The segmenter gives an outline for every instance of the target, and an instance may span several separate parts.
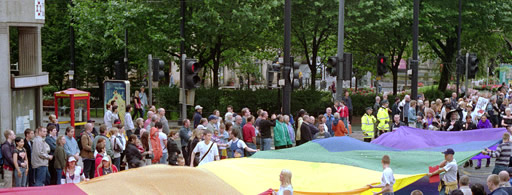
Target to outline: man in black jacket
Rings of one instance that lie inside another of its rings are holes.
[[[312,135],[309,126],[309,119],[308,121],[309,116],[305,115],[304,116],[303,118],[304,120],[300,128],[300,140],[297,140],[297,146],[305,143],[312,140]]]
[[[276,123],[275,121],[276,117],[276,115],[274,114],[272,115],[270,120],[268,120],[268,114],[266,111],[262,111],[261,115],[261,118],[259,122],[259,129],[261,136],[263,140],[263,145],[262,147],[263,151],[272,149],[271,148],[272,140],[271,130],[271,127],[275,127]]]
[[[181,128],[179,132],[179,137],[180,137],[182,153],[185,160],[185,163],[187,166],[190,165],[190,157],[188,156],[189,150],[188,152],[187,147],[189,143],[190,137],[192,136],[192,132],[190,129],[190,120],[186,119],[183,121],[183,125]]]
[[[34,131],[30,129],[26,129],[24,133],[25,137],[24,142],[24,147],[27,153],[27,155],[29,166],[28,165],[29,168],[27,182],[28,180],[28,186],[34,186],[35,182],[35,172],[32,168],[31,157],[32,156],[31,154],[34,135]]]
[[[202,118],[202,113],[203,107],[199,106],[201,105],[196,105],[195,108],[196,111],[193,117],[194,125],[194,129],[199,125],[200,121],[203,117]]]

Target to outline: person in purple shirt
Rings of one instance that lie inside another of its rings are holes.
[[[489,120],[486,119],[488,119],[487,115],[483,115],[478,123],[477,128],[477,129],[492,128],[492,125]]]

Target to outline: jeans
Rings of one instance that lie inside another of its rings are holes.
[[[159,164],[168,164],[167,160],[168,158],[168,153],[162,153],[162,157],[160,159]]]
[[[44,186],[44,185],[49,174],[48,170],[48,166],[42,166],[34,169],[35,173],[35,185],[33,186]]]
[[[343,122],[347,131],[350,133],[348,125],[348,121],[346,117],[342,117],[341,119]]]
[[[84,174],[86,178],[92,179],[94,177],[94,173],[95,167],[94,169],[95,161],[94,159],[85,159],[83,160],[84,166]]]
[[[190,164],[190,158],[188,154],[187,147],[185,146],[183,146],[181,147],[183,156],[185,159],[185,165],[189,166]]]
[[[263,138],[262,141],[263,139],[263,143],[262,147],[263,151],[271,150],[272,138]]]
[[[502,171],[507,169],[508,168],[507,166],[499,165],[495,165],[494,170],[493,168],[492,174],[498,174]]]
[[[26,187],[27,185],[27,177],[26,172],[29,171],[25,168],[20,167],[21,176],[18,176],[18,172],[16,171],[14,171],[15,185],[15,187]]]
[[[62,175],[62,169],[54,169],[56,170],[57,184],[58,185],[62,184],[61,183]]]
[[[441,191],[440,189],[439,195],[446,195],[445,190],[446,190],[446,186],[442,186]]]
[[[121,158],[119,157],[115,158],[114,158],[112,162],[113,162],[113,163],[116,167],[119,171],[120,170]]]
[[[14,186],[12,186],[13,178],[13,171],[11,171],[7,169],[3,169],[4,173],[4,184],[3,188],[10,188]]]
[[[256,145],[253,143],[246,143],[246,144],[249,148],[256,149]],[[254,154],[253,152],[246,152],[246,156],[248,157]]]

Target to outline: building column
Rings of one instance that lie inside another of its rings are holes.
[[[12,129],[11,118],[11,90],[10,61],[9,30],[9,26],[4,23],[0,23],[0,91],[3,93],[0,93],[0,102],[2,102],[0,105],[0,131],[2,135],[4,131],[8,129]],[[4,136],[0,136],[0,140],[4,141],[5,140]]]
[[[37,75],[42,73],[42,63],[41,40],[41,26],[36,26],[34,27],[18,27],[19,39],[19,70],[20,76],[25,75]],[[35,100],[34,118],[36,126],[37,127],[42,125],[43,108],[42,110],[43,100],[42,87],[34,88],[36,96]]]

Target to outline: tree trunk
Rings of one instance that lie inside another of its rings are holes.
[[[219,86],[218,75],[219,73],[220,59],[216,59],[218,60],[214,60],[213,65],[212,72],[213,70],[213,86],[214,88],[218,88]]]
[[[391,70],[392,70],[393,80],[393,95],[396,95],[397,93],[398,76],[398,66],[393,66]]]
[[[438,90],[443,92],[446,91],[449,80],[450,75],[449,72],[448,67],[445,63],[441,71],[441,76],[440,81],[438,86]]]
[[[358,80],[359,80],[356,76],[355,83],[355,91],[357,91],[358,87]]]

